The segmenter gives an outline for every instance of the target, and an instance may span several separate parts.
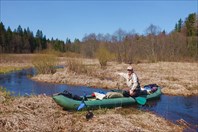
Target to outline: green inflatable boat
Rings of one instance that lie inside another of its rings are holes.
[[[96,97],[92,95],[89,95],[85,97],[87,99],[82,99],[83,97],[78,96],[74,97],[70,96],[66,96],[63,94],[57,94],[53,95],[53,98],[56,103],[61,106],[66,110],[78,110],[80,105],[84,104],[84,106],[82,106],[82,110],[89,109],[107,108],[121,107],[126,106],[130,106],[138,103],[141,104],[145,104],[147,100],[155,99],[160,97],[161,93],[161,88],[158,86],[154,92],[150,94],[145,94],[135,98],[129,97],[128,97],[108,98],[100,100],[98,99],[96,99]],[[121,90],[115,90],[112,92],[121,92]]]

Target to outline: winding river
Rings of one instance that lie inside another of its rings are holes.
[[[55,93],[60,92],[67,90],[78,95],[89,94],[90,94],[95,91],[109,91],[107,90],[98,88],[94,88],[82,86],[72,86],[64,84],[57,84],[49,83],[37,82],[30,79],[30,77],[34,75],[35,74],[35,70],[31,68],[29,69],[23,70],[10,73],[6,74],[0,74],[0,86],[2,86],[12,93],[13,96],[21,96],[35,94],[33,95],[44,94],[50,96]],[[165,118],[166,119],[176,123],[176,121],[182,119],[189,123],[193,129],[194,127],[196,131],[197,129],[198,131],[198,96],[185,97],[181,96],[172,96],[162,95],[160,99],[152,101],[148,101],[148,103],[144,106],[134,106],[143,110],[154,112],[156,114]]]

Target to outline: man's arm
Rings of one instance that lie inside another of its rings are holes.
[[[120,72],[116,72],[116,74],[121,76],[126,79],[127,79],[127,74],[125,73]]]

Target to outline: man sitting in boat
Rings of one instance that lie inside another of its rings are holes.
[[[135,74],[132,66],[128,66],[127,68],[127,72],[129,73],[120,73],[122,72],[116,73],[119,75],[125,78],[126,79],[126,83],[129,88],[128,88],[124,90],[127,91],[122,94],[127,97],[130,96],[135,97],[139,96],[140,92],[140,85],[139,80],[136,74],[136,72]]]

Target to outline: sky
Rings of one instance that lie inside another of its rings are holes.
[[[121,29],[127,32],[134,31],[139,34],[144,34],[146,29],[152,24],[158,26],[161,30],[165,30],[167,32],[171,32],[180,18],[184,21],[190,13],[197,13],[197,7],[198,3],[197,0],[72,0],[40,0],[0,0],[0,20],[7,29],[8,25],[12,30],[16,29],[20,24],[23,29],[28,27],[32,30],[35,36],[37,29],[41,30],[46,37],[50,39],[53,37],[55,39],[57,38],[64,41],[68,38],[72,40],[72,41],[76,38],[81,39],[87,34],[93,33],[98,34],[108,34],[112,35],[116,30]]]

